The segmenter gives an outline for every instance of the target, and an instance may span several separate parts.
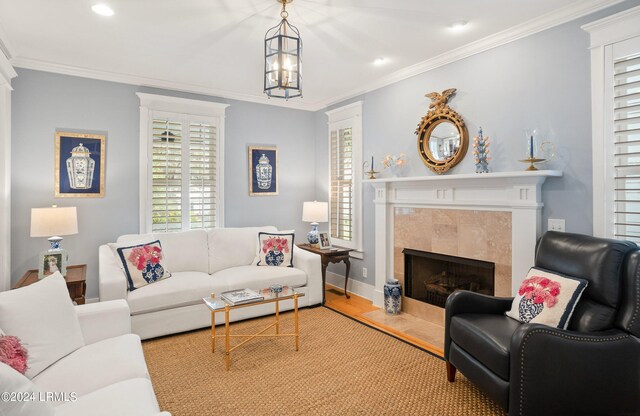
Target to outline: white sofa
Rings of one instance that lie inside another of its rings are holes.
[[[211,313],[201,300],[213,292],[218,293],[230,290],[246,288],[258,290],[276,283],[293,287],[305,293],[299,300],[299,307],[321,304],[322,300],[322,283],[320,257],[295,247],[293,251],[293,268],[285,267],[256,266],[258,232],[277,232],[276,227],[225,228],[142,235],[123,235],[116,240],[118,244],[137,244],[160,240],[164,255],[163,266],[172,273],[171,277],[132,291],[127,291],[127,279],[113,248],[108,245],[99,246],[99,284],[101,301],[120,299],[126,300],[131,310],[132,331],[144,339],[211,326]],[[273,303],[232,310],[230,319],[234,321],[274,313]],[[293,300],[281,302],[280,310],[293,309]],[[222,323],[225,314],[217,314],[216,323]]]
[[[170,415],[160,411],[149,376],[139,336],[131,334],[130,313],[128,306],[124,300],[76,306],[72,307],[62,275],[56,274],[26,288],[0,293],[0,310],[11,310],[12,316],[2,320],[2,327],[8,335],[18,336],[29,352],[29,368],[25,376],[0,362],[0,385],[4,392],[22,395],[22,401],[0,401],[0,415],[108,416],[115,415],[123,416]],[[28,304],[29,298],[37,302],[40,295],[51,303],[51,315],[56,315],[66,319],[52,319],[38,311],[39,320],[30,315],[40,305]],[[75,345],[51,359],[52,351],[66,339],[75,337],[77,341]],[[38,285],[49,287],[40,293]],[[54,340],[57,333],[61,340]],[[54,336],[50,337],[46,335],[48,331]],[[25,326],[24,321],[32,322]],[[53,361],[50,365],[46,360]]]

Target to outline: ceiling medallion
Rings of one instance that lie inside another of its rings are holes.
[[[288,13],[285,7],[294,0],[275,0],[283,5],[280,15],[282,19],[279,24],[269,29],[265,34],[264,57],[264,92],[269,97],[289,99],[302,96],[302,41],[298,29],[287,21]]]

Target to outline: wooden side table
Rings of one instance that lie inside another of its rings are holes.
[[[84,263],[83,265],[77,265],[67,266],[67,272],[65,279],[71,299],[79,305],[85,304],[86,284],[86,271],[87,267]],[[38,281],[38,270],[34,269],[26,272],[13,288],[14,289],[27,286]]]
[[[353,249],[322,249],[306,244],[298,244],[297,246],[302,249],[316,254],[320,255],[322,268],[322,281],[323,285],[322,288],[323,298],[322,303],[325,304],[325,293],[326,271],[327,268],[330,263],[338,263],[343,262],[346,264],[345,285],[344,292],[347,299],[351,298],[347,291],[347,286],[350,269],[350,264],[349,253]]]

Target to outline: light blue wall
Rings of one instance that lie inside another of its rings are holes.
[[[543,137],[556,145],[557,157],[546,168],[563,170],[563,178],[549,178],[543,186],[543,232],[549,218],[566,219],[566,232],[592,234],[592,172],[589,35],[579,26],[617,12],[638,5],[640,1],[629,1],[612,8],[542,32],[421,74],[335,105],[330,110],[358,100],[363,100],[363,160],[369,160],[372,154],[379,161],[387,154],[405,153],[410,164],[405,176],[435,175],[424,165],[417,152],[417,138],[414,133],[420,118],[426,114],[430,101],[424,94],[457,87],[457,94],[448,104],[463,117],[467,125],[471,142],[480,125],[491,140],[491,172],[522,171],[525,166],[517,160],[525,158],[526,145],[522,129],[535,127],[541,130]],[[372,285],[374,273],[374,189],[366,183],[363,187],[364,215],[364,261],[353,260],[352,277]],[[323,111],[316,114],[317,185],[317,199],[327,198],[327,135],[327,118]],[[475,167],[471,147],[461,163],[446,174],[474,173]],[[332,266],[331,270],[344,275],[343,268]],[[368,269],[368,279],[362,278],[362,266]]]
[[[87,298],[98,297],[98,245],[115,241],[119,235],[138,232],[139,101],[135,93],[139,91],[227,103],[225,149],[225,226],[237,226],[270,224],[282,229],[297,229],[299,238],[304,238],[308,224],[301,222],[302,202],[314,198],[314,170],[308,166],[313,163],[314,129],[314,113],[284,108],[107,82],[22,69],[18,69],[18,77],[13,80],[12,130],[12,283],[16,282],[27,269],[37,268],[37,254],[49,246],[45,238],[30,238],[30,210],[34,207],[44,207],[54,204],[78,207],[79,234],[65,237],[63,245],[70,253],[70,264],[86,263],[88,267]],[[54,198],[54,134],[56,129],[69,130],[76,129],[107,133],[106,164],[105,198]],[[249,144],[274,145],[279,148],[279,196],[249,197],[247,149]]]

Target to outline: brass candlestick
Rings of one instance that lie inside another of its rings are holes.
[[[375,174],[379,173],[378,171],[374,171],[372,168],[371,170],[367,171],[364,172],[369,175],[368,179],[376,179]]]
[[[535,171],[539,170],[534,166],[534,163],[537,163],[545,161],[547,159],[541,159],[533,157],[529,157],[529,158],[522,160],[518,160],[521,162],[530,164],[531,165],[524,170],[529,171]]]

